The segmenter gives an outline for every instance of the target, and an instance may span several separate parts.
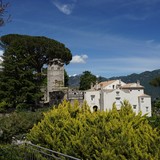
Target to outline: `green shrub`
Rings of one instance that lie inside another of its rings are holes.
[[[116,160],[114,159],[123,160],[132,160],[141,159],[145,160],[152,159],[160,159],[160,136],[156,129],[154,129],[150,126],[146,117],[141,115],[141,113],[137,115],[133,112],[132,108],[128,102],[124,102],[122,109],[118,111],[114,105],[112,110],[104,112],[100,111],[94,112],[90,112],[89,107],[84,103],[80,108],[77,102],[73,105],[65,101],[57,107],[59,108],[54,108],[46,113],[43,120],[33,127],[30,132],[27,136],[28,140],[34,143],[50,149],[58,151],[69,155],[83,159],[102,160],[100,159]]]
[[[0,160],[20,160],[24,159],[25,151],[24,149],[26,149],[22,146],[18,146],[10,144],[7,144],[3,145],[5,144],[2,145],[1,143],[0,148]]]
[[[20,139],[32,128],[34,124],[38,123],[43,116],[41,111],[37,112],[15,112],[1,116],[0,119],[0,143],[10,143],[12,141],[12,137],[14,137],[18,139]]]
[[[6,112],[7,106],[8,106],[6,102],[5,101],[1,101],[3,102],[0,102],[0,113],[2,113]]]

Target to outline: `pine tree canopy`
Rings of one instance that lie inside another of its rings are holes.
[[[49,60],[56,58],[61,59],[65,64],[69,64],[72,58],[72,55],[69,49],[65,47],[65,45],[55,40],[44,37],[13,34],[2,36],[0,40],[1,40],[0,44],[4,49],[3,60],[4,60],[2,64],[4,69],[0,74],[0,82],[1,80],[0,89],[0,102],[8,105],[8,107],[15,108],[23,108],[31,106],[38,105],[41,97],[42,97],[41,88],[43,84],[45,76],[42,72],[44,66],[48,64]]]
[[[96,84],[96,80],[97,80],[96,76],[94,75],[89,71],[84,71],[80,78],[80,85],[79,89],[82,90],[86,90],[91,88],[91,84],[94,85]]]
[[[136,160],[141,159],[145,160],[152,159],[160,159],[160,135],[157,130],[152,128],[149,124],[146,116],[141,116],[141,112],[136,116],[129,103],[125,101],[120,111],[118,111],[114,105],[113,109],[109,111],[98,111],[92,113],[89,109],[88,105],[85,103],[80,107],[77,101],[73,106],[69,102],[65,101],[57,107],[59,108],[54,108],[44,114],[44,119],[32,128],[30,132],[27,137],[32,143],[70,155],[86,160],[86,159],[91,160]]]

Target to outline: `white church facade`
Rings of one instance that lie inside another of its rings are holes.
[[[151,115],[151,98],[150,96],[145,94],[144,92],[144,88],[139,82],[135,83],[129,83],[127,84],[123,82],[120,80],[110,80],[112,81],[108,81],[102,82],[91,87],[91,89],[84,92],[84,100],[86,100],[86,101],[91,108],[92,112],[95,108],[103,111],[112,109],[114,103],[115,103],[118,110],[119,110],[124,100],[127,100],[132,105],[133,111],[137,114],[141,111],[143,116],[145,113],[149,118]]]

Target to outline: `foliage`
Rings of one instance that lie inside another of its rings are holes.
[[[106,159],[113,160],[117,159],[124,160],[132,160],[141,159],[145,160],[152,159],[160,159],[160,149],[159,151],[160,143],[160,136],[156,129],[152,129],[152,127],[148,124],[148,120],[145,116],[141,116],[141,113],[137,115],[132,111],[132,108],[128,102],[124,102],[122,109],[118,111],[114,105],[112,110],[104,112],[105,111],[99,111],[91,113],[87,104],[85,103],[80,107],[77,101],[73,106],[68,101],[64,101],[63,103],[58,106],[58,108],[54,108],[48,112],[44,114],[44,119],[32,128],[30,132],[27,136],[28,140],[29,140],[35,144],[67,154],[76,157],[83,159],[97,159]]]
[[[153,107],[153,112],[155,115],[160,117],[160,99],[158,98],[153,102],[152,109]]]
[[[79,89],[81,90],[85,90],[90,89],[91,85],[95,85],[97,79],[95,75],[94,76],[91,72],[87,71],[84,71],[80,78],[80,85]]]
[[[2,113],[6,111],[7,107],[7,103],[4,101],[3,100],[0,104],[0,113]]]
[[[150,83],[152,85],[156,87],[160,87],[160,77],[155,77],[157,78],[152,79]]]
[[[25,152],[24,151],[24,146],[23,148],[20,146],[18,146],[10,144],[0,144],[0,159],[3,160],[22,160],[24,157]]]
[[[64,71],[64,86],[67,87],[68,87],[69,76],[68,75],[65,69]]]
[[[155,115],[153,116],[148,118],[150,124],[153,128],[157,128],[160,132],[160,116]]]
[[[10,20],[10,15],[5,16],[7,15],[5,14],[6,12],[7,6],[8,8],[9,3],[4,3],[3,0],[0,0],[0,27],[4,25],[5,23],[6,22]]]
[[[148,118],[150,123],[152,126],[152,127],[157,128],[158,128],[159,132],[160,130],[160,99],[159,98],[155,100],[152,104],[152,114],[153,116]]]
[[[48,64],[49,60],[52,60],[53,58],[57,58],[61,59],[64,63],[68,64],[72,58],[72,56],[69,49],[65,47],[65,45],[57,41],[44,37],[27,36],[25,35],[9,34],[11,35],[6,35],[1,37],[1,45],[5,50],[3,57],[4,60],[2,64],[4,68],[2,73],[0,75],[0,82],[1,80],[0,89],[0,99],[5,102],[9,107],[21,109],[26,107],[31,108],[39,105],[39,102],[44,93],[41,92],[41,88],[45,81],[46,76],[42,73],[44,66]]]
[[[38,123],[43,116],[41,111],[36,111],[38,112],[15,112],[10,114],[4,115],[0,117],[0,143],[9,143],[11,142],[13,137],[20,139],[32,128],[35,123]]]

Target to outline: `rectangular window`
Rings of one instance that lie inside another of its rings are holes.
[[[145,102],[144,101],[144,98],[141,98],[141,103]]]
[[[133,105],[133,109],[136,109],[136,105]]]
[[[117,91],[116,94],[116,96],[119,96],[119,91]]]
[[[91,102],[95,102],[95,95],[91,95]]]
[[[147,105],[146,110],[146,112],[149,112],[149,107]]]

